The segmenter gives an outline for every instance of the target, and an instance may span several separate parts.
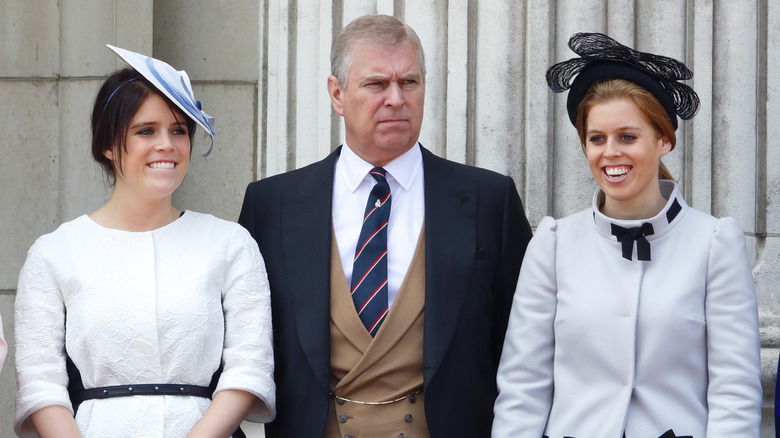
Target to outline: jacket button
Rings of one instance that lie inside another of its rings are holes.
[[[413,419],[412,415],[410,414],[406,414],[404,418],[406,422],[411,422]]]
[[[339,416],[339,420],[342,424],[343,423],[347,422],[348,418],[346,415],[341,415]]]

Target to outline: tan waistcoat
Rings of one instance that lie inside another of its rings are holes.
[[[371,337],[358,316],[345,279],[335,238],[332,239],[331,264],[330,332],[331,352],[331,392],[340,398],[331,397],[324,438],[424,438],[429,437],[424,411],[423,376],[423,341],[425,266],[424,226],[408,271],[386,318],[375,337]],[[380,405],[354,402],[384,402],[399,399],[399,401]]]

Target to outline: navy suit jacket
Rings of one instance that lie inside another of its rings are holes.
[[[448,161],[422,148],[425,204],[426,271],[423,370],[427,425],[432,437],[489,437],[493,416],[492,411],[497,392],[495,378],[518,274],[531,231],[514,183],[511,178],[493,172]],[[330,258],[332,231],[332,197],[334,169],[340,148],[323,160],[303,168],[251,183],[247,189],[239,221],[257,241],[267,267],[271,291],[274,332],[275,378],[277,389],[277,418],[265,427],[268,438],[310,438],[323,436],[329,404],[330,360],[329,334]]]

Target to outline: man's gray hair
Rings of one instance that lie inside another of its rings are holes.
[[[331,74],[336,77],[343,89],[347,88],[348,76],[351,65],[350,51],[354,46],[362,44],[378,47],[391,47],[407,43],[419,53],[421,69],[424,77],[425,68],[423,48],[417,35],[413,29],[395,17],[384,15],[367,15],[358,18],[349,23],[334,39],[331,52]]]

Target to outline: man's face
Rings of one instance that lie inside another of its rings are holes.
[[[346,142],[359,157],[376,166],[383,166],[410,149],[418,139],[422,122],[425,90],[424,73],[420,64],[420,56],[408,42],[393,46],[374,46],[357,44],[349,50],[351,64],[348,74],[348,86],[345,90],[334,76],[328,77],[328,89],[335,112],[344,117],[346,132]]]

